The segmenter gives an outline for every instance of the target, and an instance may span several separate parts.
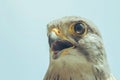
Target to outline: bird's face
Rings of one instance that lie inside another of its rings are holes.
[[[109,80],[110,74],[109,69],[106,58],[101,36],[95,25],[86,19],[79,17],[66,17],[50,22],[48,25],[48,34],[50,50],[50,62],[48,70],[44,79],[45,80]],[[110,80],[112,80],[111,78]]]
[[[51,60],[55,60],[62,59],[70,61],[70,60],[74,58],[79,61],[83,61],[96,63],[100,62],[102,63],[104,59],[105,55],[104,54],[104,50],[101,37],[98,30],[97,31],[96,27],[87,20],[79,17],[64,17],[64,18],[51,22],[48,25],[48,34],[49,40],[50,52]]]

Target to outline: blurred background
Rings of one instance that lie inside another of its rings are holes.
[[[47,70],[49,62],[49,48],[46,34],[47,30],[46,26],[48,22],[55,19],[60,18],[64,16],[79,16],[84,17],[92,21],[97,25],[100,30],[103,37],[105,48],[106,48],[107,56],[111,70],[111,72],[115,75],[118,80],[120,79],[120,50],[119,52],[120,46],[120,29],[120,19],[120,8],[119,10],[120,4],[119,6],[120,1],[118,0],[58,0],[8,0],[0,0],[0,80],[43,80],[43,78]]]

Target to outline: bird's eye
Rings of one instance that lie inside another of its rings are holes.
[[[81,35],[82,34],[85,32],[85,28],[83,24],[79,23],[78,23],[74,25],[74,32]]]
[[[75,23],[71,24],[70,29],[69,28],[70,33],[72,33],[74,35],[81,36],[85,35],[87,31],[87,26],[86,28],[87,25],[86,24],[82,22],[77,22],[79,23]]]

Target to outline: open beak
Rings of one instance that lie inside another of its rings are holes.
[[[68,40],[62,33],[61,35],[61,33],[57,28],[53,28],[49,34],[48,33],[49,40],[49,44],[50,48],[53,52],[55,55],[59,53],[60,51],[64,51],[62,50],[75,46],[69,41]],[[61,54],[62,54],[62,53],[61,52]]]

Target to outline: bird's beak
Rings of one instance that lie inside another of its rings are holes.
[[[49,44],[51,48],[52,43],[60,39],[59,38],[58,36],[60,35],[57,35],[58,33],[57,34],[58,30],[54,28],[55,29],[52,29],[48,36],[49,38]]]
[[[58,29],[57,28],[53,28],[48,35],[49,39],[49,44],[51,51],[53,51],[56,55],[56,51],[57,53],[61,51],[62,51],[61,55],[65,55],[66,54],[63,50],[73,47],[73,46],[72,42],[68,40],[66,36]]]

